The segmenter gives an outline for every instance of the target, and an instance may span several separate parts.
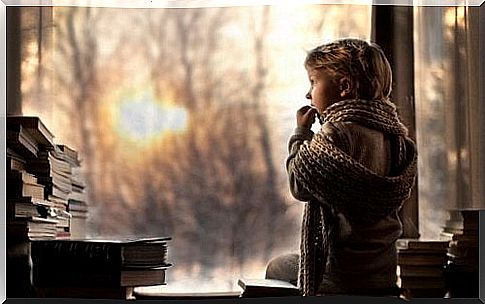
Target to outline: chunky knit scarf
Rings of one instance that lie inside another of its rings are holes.
[[[318,132],[311,141],[303,144],[295,158],[296,178],[315,199],[307,203],[305,207],[302,226],[299,287],[303,295],[313,295],[317,293],[325,271],[325,265],[335,237],[336,220],[335,213],[342,213],[351,223],[372,224],[398,210],[409,196],[415,179],[417,158],[415,144],[407,135],[407,129],[399,120],[395,105],[388,101],[345,100],[332,105],[325,110],[321,117],[322,122],[353,122],[389,134],[392,139],[393,155],[391,172],[389,176],[381,176],[365,167],[334,145],[324,133]]]

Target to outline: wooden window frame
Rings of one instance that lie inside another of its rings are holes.
[[[373,5],[372,10],[372,29],[371,40],[381,46],[391,65],[393,73],[393,82],[391,98],[396,105],[403,122],[408,128],[411,138],[416,141],[415,101],[414,84],[413,17],[413,6],[401,6]],[[405,202],[399,213],[403,226],[403,233],[401,237],[406,238],[419,238],[419,212],[417,185],[418,185],[418,179],[417,177],[410,198]]]

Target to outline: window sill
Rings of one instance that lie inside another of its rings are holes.
[[[242,293],[238,291],[218,292],[172,292],[154,291],[149,288],[143,287],[135,287],[133,295],[137,300],[150,299],[168,299],[172,300],[185,299],[228,299],[239,298]]]

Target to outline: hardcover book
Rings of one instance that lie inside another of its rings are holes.
[[[40,119],[39,117],[29,116],[7,116],[7,131],[20,125],[30,133],[34,137],[37,142],[47,148],[53,148],[54,144],[53,142],[54,136],[47,128]]]
[[[32,258],[34,263],[57,263],[68,265],[72,268],[112,268],[117,269],[125,267],[159,267],[168,265],[167,259],[167,241],[171,239],[167,237],[159,238],[147,238],[124,240],[90,239],[68,240],[49,240],[32,242]]]
[[[145,286],[162,285],[166,284],[166,270],[168,266],[163,267],[141,268],[101,269],[103,268],[91,269],[73,269],[60,264],[39,264],[33,263],[33,277],[34,285],[40,287],[124,287]]]
[[[411,239],[398,239],[396,242],[396,247],[400,250],[407,250],[405,249],[414,250],[418,250],[439,251],[446,251],[449,245],[449,241],[439,240],[431,240]]]
[[[285,281],[270,279],[245,279],[243,278],[238,280],[238,284],[243,290],[241,297],[267,297],[290,296],[297,296],[301,294],[297,286]]]

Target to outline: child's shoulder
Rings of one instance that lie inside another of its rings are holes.
[[[383,135],[380,131],[374,130],[353,122],[346,121],[344,122],[327,122],[322,125],[320,133],[333,142],[339,148],[349,154],[353,153],[352,151],[377,140]]]
[[[336,145],[345,151],[349,146],[352,126],[347,122],[325,122],[321,127],[319,133],[326,137]]]
[[[355,124],[347,121],[340,121],[336,122],[332,121],[330,122],[326,122],[321,126],[320,133],[321,133],[326,136],[332,138],[336,138],[344,136],[347,136],[354,128],[355,130]]]
[[[334,137],[344,137],[348,138],[365,136],[368,134],[378,133],[382,133],[381,131],[375,130],[354,122],[344,121],[332,121],[330,122],[325,122],[321,127],[320,133],[321,131],[325,136]]]

